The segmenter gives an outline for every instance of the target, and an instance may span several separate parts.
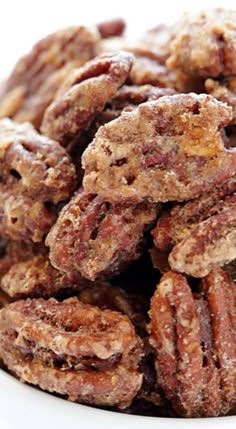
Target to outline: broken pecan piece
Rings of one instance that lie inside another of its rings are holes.
[[[64,79],[74,67],[78,67],[95,56],[95,49],[99,36],[97,32],[82,26],[76,27],[69,27],[49,35],[41,40],[35,45],[30,53],[20,59],[16,65],[5,85],[4,91],[4,95],[1,99],[0,106],[0,117],[11,116],[16,122],[23,122],[30,121],[37,129],[40,126],[43,116],[45,110],[52,100],[56,92]]]
[[[53,102],[47,109],[45,113],[41,128],[42,133],[60,142],[63,146],[67,146],[70,142],[81,134],[91,123],[94,118],[98,114],[104,109],[105,105],[116,92],[119,87],[124,83],[130,71],[133,61],[133,56],[126,52],[119,52],[119,53],[98,57],[86,63],[83,67],[73,70],[59,90]]]
[[[68,273],[76,271],[89,280],[94,280],[98,277],[108,277],[117,274],[125,268],[131,262],[137,259],[142,252],[143,236],[144,232],[156,218],[159,210],[159,206],[155,204],[142,203],[138,205],[122,204],[113,205],[98,196],[80,190],[62,210],[56,223],[50,231],[46,239],[46,245],[50,247],[50,258],[52,265],[58,269]]]
[[[85,191],[98,193],[110,201],[125,201],[139,202],[146,199],[151,202],[166,201],[181,201],[196,197],[232,176],[236,166],[236,153],[234,149],[227,150],[224,145],[220,129],[231,121],[231,108],[216,100],[209,95],[181,94],[162,97],[158,100],[141,104],[138,108],[131,112],[125,112],[117,119],[107,124],[99,129],[93,141],[82,155],[82,164],[85,170],[83,184]]]
[[[236,381],[236,350],[235,325],[236,287],[222,270],[213,270],[202,282],[200,289],[200,294],[193,294],[185,278],[180,274],[169,272],[163,276],[152,299],[150,313],[151,321],[149,326],[150,334],[150,342],[155,350],[156,356],[155,362],[157,374],[157,381],[179,415],[191,417],[216,416],[227,413],[235,405],[236,399],[235,385]]]
[[[0,172],[1,178],[0,191],[0,215],[1,219],[0,226],[0,231],[1,235],[10,237],[15,240],[19,240],[39,242],[48,231],[55,220],[57,216],[55,206],[69,197],[75,189],[76,183],[75,169],[70,158],[64,149],[58,143],[38,134],[30,124],[17,124],[8,119],[2,119],[0,122]]]
[[[81,303],[75,297],[60,303],[51,298],[50,300],[36,299],[16,302],[0,310],[0,356],[10,371],[14,373],[23,381],[38,385],[45,390],[67,395],[70,400],[98,405],[115,406],[119,408],[124,408],[130,404],[142,382],[142,376],[137,369],[138,363],[142,354],[141,349],[141,343],[135,332],[134,328],[127,317],[116,312],[108,310],[103,311],[95,307]]]

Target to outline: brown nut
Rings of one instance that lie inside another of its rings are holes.
[[[236,15],[235,10],[225,10],[220,8],[201,12],[194,14],[184,15],[176,26],[177,32],[170,46],[170,50],[171,54],[167,62],[168,68],[175,70],[179,70],[182,74],[197,76],[205,78],[209,77],[226,76],[236,73],[236,62],[235,58],[236,48],[235,36],[236,32]]]
[[[67,273],[76,271],[89,280],[94,280],[99,277],[110,277],[122,271],[131,262],[137,259],[142,252],[143,236],[145,230],[155,219],[159,211],[159,205],[144,203],[139,205],[121,204],[113,205],[96,195],[87,193],[82,190],[75,194],[71,200],[62,210],[56,223],[48,235],[46,241],[46,245],[50,247],[50,260],[53,266]]]
[[[231,118],[231,109],[208,95],[182,94],[162,97],[158,100],[141,104],[138,108],[131,112],[125,112],[117,119],[107,124],[99,129],[93,141],[82,155],[82,164],[85,170],[83,184],[85,191],[98,193],[110,201],[126,201],[139,202],[147,199],[149,202],[180,201],[196,197],[232,176],[235,170],[236,158],[236,151],[225,149],[220,129],[228,124]]]
[[[196,225],[187,236],[174,247],[168,258],[171,269],[180,272],[188,274],[194,277],[205,277],[215,267],[222,266],[236,258],[236,194],[227,197],[217,206],[213,208],[215,212],[205,220]]]
[[[15,240],[19,240],[39,242],[48,231],[55,220],[57,215],[55,208],[56,204],[67,199],[75,189],[76,183],[75,169],[70,158],[62,147],[58,143],[38,134],[30,124],[17,124],[8,119],[2,119],[0,122],[0,166],[1,176],[0,211],[1,215],[0,230],[1,235],[10,237]]]
[[[193,295],[185,278],[180,274],[169,272],[164,275],[152,299],[150,315],[151,321],[149,326],[150,332],[150,342],[156,352],[156,361],[157,381],[179,415],[191,417],[216,416],[223,414],[227,414],[234,405],[236,400],[235,386],[236,380],[236,352],[235,323],[236,287],[221,269],[212,271],[202,282],[200,295]]]
[[[88,29],[82,26],[76,27],[69,27],[54,33],[46,37],[35,44],[31,52],[19,60],[16,65],[5,85],[4,94],[0,103],[0,117],[11,116],[16,122],[21,122],[30,121],[37,129],[40,126],[43,116],[45,110],[52,100],[58,88],[64,79],[73,68],[80,66],[90,59],[95,56],[95,48],[99,37],[96,31]]]
[[[97,28],[99,32],[102,39],[104,39],[116,36],[122,36],[125,30],[126,26],[126,25],[125,21],[121,18],[116,18],[116,19],[105,21],[98,24],[97,23]]]
[[[34,384],[39,385],[42,389],[67,395],[70,400],[98,405],[115,406],[119,408],[124,408],[130,404],[142,382],[142,376],[136,368],[142,354],[140,340],[135,334],[134,328],[127,317],[108,310],[103,311],[95,307],[81,303],[75,297],[63,302],[58,302],[52,298],[47,301],[39,299],[19,301],[4,308],[0,311],[0,357],[9,369],[24,381]]]
[[[153,229],[152,233],[155,245],[158,250],[162,252],[170,252],[173,246],[178,243],[191,233],[192,229],[201,222],[207,219],[212,215],[217,213],[223,206],[225,197],[236,192],[236,174],[219,186],[204,194],[194,200],[189,201],[184,204],[177,204],[169,210],[164,211],[158,220],[156,227]]]
[[[116,92],[119,87],[124,83],[130,71],[133,61],[132,55],[126,52],[120,52],[115,54],[97,57],[89,62],[79,69],[73,70],[59,90],[53,102],[47,109],[45,113],[41,128],[42,133],[58,141],[64,146],[66,146],[77,137],[90,125],[93,120],[104,108],[107,102]]]

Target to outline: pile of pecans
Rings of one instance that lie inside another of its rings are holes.
[[[23,381],[73,401],[95,405],[128,413],[161,416],[203,417],[235,414],[236,400],[236,189],[236,23],[236,11],[217,9],[192,15],[186,14],[172,26],[159,25],[148,31],[134,44],[124,38],[125,23],[119,19],[88,28],[82,26],[67,28],[50,35],[37,43],[29,54],[20,59],[8,79],[2,83],[0,101],[0,339],[0,358],[2,367]]]

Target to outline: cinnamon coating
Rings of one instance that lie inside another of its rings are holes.
[[[123,408],[129,405],[139,388],[142,381],[142,376],[136,369],[141,356],[141,343],[135,332],[131,323],[127,317],[108,310],[103,311],[95,307],[81,303],[76,298],[72,298],[60,303],[54,299],[46,301],[39,299],[19,301],[4,308],[0,311],[0,357],[10,370],[23,380],[38,385],[43,389],[65,395],[71,400],[99,405],[115,406]]]
[[[142,252],[143,236],[144,232],[155,219],[159,211],[159,205],[142,203],[138,205],[122,204],[113,205],[102,198],[94,194],[90,194],[80,190],[62,210],[56,223],[51,230],[46,239],[46,244],[50,249],[50,260],[53,266],[62,271],[69,273],[76,271],[89,280],[94,280],[99,277],[110,277],[117,274],[139,257]]]
[[[166,273],[161,280],[151,302],[150,316],[151,320],[149,327],[150,333],[150,343],[155,350],[156,355],[155,362],[157,374],[157,381],[163,389],[167,397],[171,402],[174,409],[181,415],[191,417],[216,416],[228,413],[235,404],[236,398],[235,386],[236,380],[236,357],[235,324],[236,287],[222,270],[218,269],[211,272],[202,282],[200,286],[200,294],[193,294],[184,276],[171,272]]]
[[[234,149],[225,149],[220,129],[231,121],[231,109],[207,95],[184,94],[161,97],[155,101],[144,103],[132,112],[125,112],[117,119],[107,124],[99,129],[94,139],[82,156],[82,164],[85,171],[83,185],[86,192],[94,192],[98,193],[110,201],[118,202],[123,201],[139,202],[146,199],[151,202],[181,201],[196,197],[200,194],[209,190],[233,175],[236,163],[236,153]]]
[[[32,241],[39,242],[48,231],[57,218],[56,208],[57,204],[67,199],[72,193],[76,185],[75,169],[70,158],[62,147],[58,143],[38,134],[30,124],[17,124],[8,119],[2,119],[0,122],[0,169],[1,173],[0,196],[0,211],[1,215],[0,228],[0,232],[2,236],[8,236],[15,240]]]

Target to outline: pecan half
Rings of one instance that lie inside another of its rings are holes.
[[[37,129],[40,126],[43,116],[45,110],[52,100],[56,92],[64,79],[73,68],[80,66],[90,59],[95,56],[95,48],[99,37],[96,31],[88,29],[82,26],[69,27],[54,33],[42,39],[33,47],[31,52],[19,60],[16,65],[5,85],[4,91],[4,95],[1,99],[0,106],[0,117],[8,116],[12,117],[15,121],[20,122],[30,121]]]
[[[48,231],[55,220],[57,215],[55,208],[56,204],[67,199],[75,189],[76,183],[75,169],[70,158],[62,147],[58,143],[38,134],[30,124],[17,124],[8,119],[2,119],[0,122],[0,174],[1,178],[0,191],[0,233],[4,236],[9,236],[15,240],[19,240],[39,242]]]
[[[69,142],[80,135],[91,123],[95,116],[102,111],[106,104],[124,82],[129,74],[133,61],[132,55],[126,52],[120,52],[115,54],[98,57],[86,63],[83,67],[73,70],[59,90],[54,100],[45,113],[41,128],[41,131],[46,135],[60,142],[63,146],[67,146]]]
[[[191,200],[183,204],[178,204],[168,210],[164,211],[158,220],[156,227],[153,229],[152,234],[156,248],[162,252],[167,252],[171,250],[174,245],[182,240],[191,233],[192,230],[201,222],[207,219],[212,215],[223,209],[225,196],[226,197],[236,192],[236,175],[235,175],[221,185],[202,195],[195,200]]]
[[[137,259],[142,252],[143,236],[144,232],[156,218],[160,207],[155,204],[142,203],[138,205],[122,204],[113,205],[95,194],[90,194],[80,190],[62,210],[56,223],[47,236],[46,243],[50,248],[50,258],[52,265],[58,269],[68,273],[76,271],[81,273],[84,277],[93,280],[102,276],[112,276],[119,273],[131,262]]]
[[[192,229],[190,234],[176,245],[171,252],[168,259],[171,269],[191,275],[194,277],[205,277],[215,267],[222,266],[236,258],[236,194],[227,197],[222,201],[214,209],[213,215],[198,224]]]
[[[83,185],[86,191],[98,193],[110,201],[127,201],[139,202],[145,199],[152,202],[176,200],[181,201],[195,197],[227,179],[232,176],[235,170],[236,158],[236,151],[232,149],[225,149],[220,129],[229,123],[231,118],[231,109],[208,95],[182,94],[162,97],[155,101],[144,103],[132,112],[125,112],[117,119],[100,128],[93,141],[82,155],[82,164],[85,170]]]
[[[0,357],[9,369],[24,381],[34,384],[39,385],[42,389],[67,395],[69,400],[99,405],[116,406],[123,409],[130,404],[142,382],[142,376],[136,368],[142,354],[140,339],[136,336],[133,326],[127,317],[116,312],[108,310],[103,311],[95,307],[81,303],[75,297],[63,302],[58,302],[52,298],[47,301],[39,299],[19,301],[4,308],[0,311]]]
[[[221,269],[212,271],[202,282],[200,289],[200,294],[193,294],[185,278],[180,274],[169,272],[163,276],[152,299],[150,313],[151,321],[149,326],[150,334],[150,342],[155,350],[156,356],[155,362],[157,374],[157,381],[179,415],[191,417],[215,416],[228,413],[231,408],[235,405],[236,399],[235,385],[236,381],[236,349],[235,326],[236,287]]]

